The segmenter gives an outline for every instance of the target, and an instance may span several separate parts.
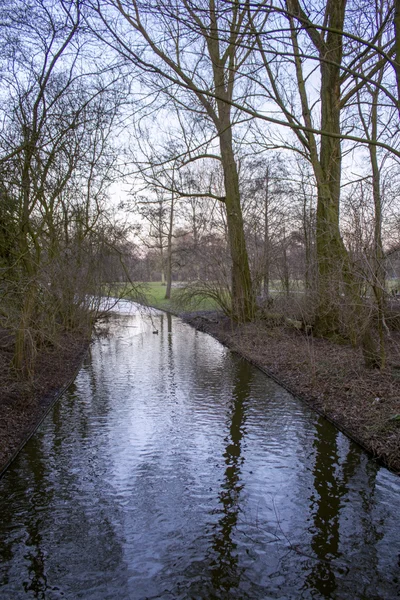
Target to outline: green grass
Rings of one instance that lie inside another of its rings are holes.
[[[285,291],[283,284],[281,280],[270,280],[269,287],[272,293],[275,292],[281,293]],[[303,280],[290,280],[289,285],[290,291],[304,291],[305,287]]]
[[[182,291],[183,287],[172,287],[170,300],[165,300],[166,286],[159,282],[142,282],[137,284],[137,291],[130,284],[116,283],[112,285],[111,291],[116,295],[123,294],[123,297],[128,298],[146,305],[175,313],[194,310],[218,310],[220,307],[214,299],[195,297],[191,304],[181,304],[179,296]],[[282,293],[282,286],[280,281],[273,279],[270,283],[271,295]],[[291,291],[304,291],[304,286],[302,280],[291,280]],[[392,289],[400,289],[400,280],[387,280],[388,292]],[[110,287],[107,291],[110,292]]]
[[[400,279],[388,279],[387,282],[388,291],[391,292],[391,290],[397,289],[398,291],[400,288]]]
[[[140,290],[139,297],[136,291],[126,284],[116,284],[116,291],[123,291],[124,297],[146,304],[152,307],[177,313],[178,312],[193,310],[214,310],[220,308],[212,298],[200,298],[196,299],[189,305],[183,305],[179,300],[179,294],[183,288],[172,287],[170,300],[165,299],[166,286],[159,282],[143,282],[137,285]]]

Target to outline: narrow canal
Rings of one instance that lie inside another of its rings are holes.
[[[98,335],[75,382],[55,407],[0,482],[0,598],[5,600],[34,599],[136,600],[283,599],[332,598],[358,600],[394,599],[400,596],[400,479],[374,463],[362,450],[272,381],[210,337],[165,314],[142,316],[137,312],[113,317],[109,334]]]

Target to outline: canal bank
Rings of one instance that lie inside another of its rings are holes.
[[[210,337],[168,314],[136,312],[130,315],[115,315],[104,330],[97,333],[75,381],[56,404],[0,481],[0,600],[59,599],[111,600],[115,598],[179,600],[215,598],[222,600],[308,599],[383,600],[399,596],[398,564],[400,547],[398,516],[400,508],[399,477],[382,468],[338,430],[249,363]]]
[[[398,474],[400,473],[400,420],[395,418],[400,412],[400,334],[394,331],[388,347],[389,362],[384,372],[366,369],[360,350],[307,336],[293,328],[257,322],[239,326],[217,311],[193,311],[178,313],[180,318],[198,330],[206,332],[262,370],[294,395],[332,422],[380,462]],[[49,409],[74,379],[89,345],[89,340],[76,338],[71,336],[56,348],[46,351],[39,361],[35,380],[28,385],[15,381],[7,365],[8,355],[3,351],[0,356],[3,367],[2,372],[0,412],[0,475],[40,423]],[[177,311],[168,311],[177,316]]]
[[[345,344],[339,345],[325,339],[314,338],[292,327],[258,321],[242,325],[236,324],[219,312],[199,311],[180,314],[181,318],[192,326],[213,336],[229,348],[251,362],[293,394],[305,402],[359,444],[382,464],[400,475],[400,332],[393,332],[387,342],[388,359],[386,368],[382,371],[367,369],[360,349]]]
[[[73,381],[81,365],[89,346],[90,340],[83,336],[65,334],[56,346],[44,348],[37,358],[34,375],[30,381],[17,378],[11,367],[12,350],[11,345],[3,344],[0,348],[0,391],[0,478],[17,455],[20,450],[35,431],[53,405]]]

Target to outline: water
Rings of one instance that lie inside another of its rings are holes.
[[[400,479],[377,465],[348,439],[260,372],[207,336],[167,315],[140,316],[137,312],[114,317],[110,335],[99,334],[76,380],[0,482],[0,600],[34,599],[102,600],[273,599],[326,598],[372,600],[400,597],[400,493]]]

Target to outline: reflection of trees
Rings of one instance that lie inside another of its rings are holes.
[[[172,317],[170,313],[166,313],[167,325],[167,353],[168,375],[169,389],[168,394],[170,398],[176,398],[176,389],[177,385],[175,380],[176,378],[175,369],[175,365],[173,349],[172,332]]]
[[[48,586],[46,574],[46,554],[43,548],[43,537],[41,532],[43,529],[43,512],[36,512],[35,506],[26,519],[26,528],[27,538],[25,542],[27,551],[23,557],[29,562],[27,567],[29,580],[23,582],[24,592],[33,592],[34,598],[45,599]],[[30,491],[30,495],[34,498],[34,502],[42,509],[48,506],[52,499],[51,487],[45,484],[46,470],[42,449],[43,436],[38,435],[31,442],[29,446],[29,451],[25,453],[27,460],[27,465],[33,477]]]
[[[164,336],[164,325],[165,315],[163,312],[159,317],[159,324],[160,336],[162,340]]]
[[[239,496],[243,486],[240,477],[241,469],[244,459],[242,455],[242,441],[244,430],[246,403],[249,397],[252,374],[252,367],[246,361],[237,361],[232,397],[229,434],[225,439],[227,445],[224,455],[226,467],[222,488],[219,494],[219,500],[222,506],[222,515],[215,527],[212,547],[216,555],[215,559],[212,564],[211,576],[214,589],[228,591],[239,586],[241,572],[238,568],[238,556],[235,552],[236,544],[232,538],[233,531],[237,524],[239,509]]]
[[[347,527],[347,539],[348,549],[357,553],[357,559],[352,562],[353,573],[351,586],[354,590],[357,586],[357,591],[360,597],[370,597],[371,591],[368,583],[372,581],[376,582],[384,580],[384,573],[381,569],[380,562],[383,558],[378,556],[378,543],[383,537],[386,528],[382,527],[387,515],[381,512],[381,507],[377,504],[375,495],[377,474],[380,468],[375,461],[367,459],[363,451],[358,445],[351,443],[343,468],[343,494],[347,493],[349,479],[355,476],[355,485],[352,490],[353,494],[352,502],[347,505],[347,509],[352,512]],[[392,594],[387,590],[387,597],[396,597],[396,592]],[[375,511],[378,507],[381,517],[377,518]],[[338,596],[342,595],[338,589]],[[369,574],[365,577],[365,572]]]
[[[172,333],[172,315],[170,313],[166,313],[167,321],[167,329],[168,333]]]
[[[27,446],[6,474],[4,481],[6,492],[8,487],[13,490],[13,494],[22,499],[22,511],[19,503],[2,501],[1,510],[2,515],[1,524],[0,564],[2,564],[0,586],[3,590],[9,583],[14,584],[9,568],[14,569],[16,557],[21,555],[21,543],[24,547],[23,560],[26,570],[20,572],[20,576],[25,579],[20,583],[26,593],[31,592],[34,598],[44,599],[48,587],[45,564],[46,554],[43,549],[43,537],[41,533],[43,526],[43,518],[41,512],[34,511],[36,503],[42,508],[52,497],[47,488],[43,483],[45,471],[41,445],[42,438],[37,436],[28,444],[30,452],[27,452]],[[16,511],[20,516],[25,515],[24,535],[18,537],[17,545],[12,535],[6,533],[12,531],[9,524],[14,524]],[[26,479],[30,479],[29,496],[26,492]],[[21,477],[21,473],[27,472],[27,477]]]
[[[175,380],[176,376],[175,367],[174,352],[172,336],[172,316],[169,312],[164,314],[160,315],[160,339],[162,347],[166,349],[166,353],[162,352],[162,358],[166,357],[166,362],[165,375],[160,382],[163,387],[162,393],[165,398],[171,399],[176,397],[176,389],[177,385]]]
[[[349,493],[349,482],[356,472],[360,474],[362,451],[356,444],[350,443],[346,458],[343,465],[339,466],[338,436],[342,434],[320,417],[316,425],[316,436],[313,444],[316,451],[313,473],[314,477],[314,492],[310,500],[310,512],[313,517],[313,533],[311,546],[318,559],[315,563],[307,578],[305,587],[317,591],[324,597],[330,598],[334,595],[338,585],[335,574],[343,563],[341,560],[336,564],[341,555],[339,548],[340,540],[340,514],[343,507],[342,498]],[[360,519],[363,525],[364,536],[368,536],[369,527],[365,527],[367,521],[371,527],[370,512],[374,501],[372,491],[377,470],[375,466],[373,478],[366,482],[366,496],[369,500],[363,503],[361,511],[357,512],[355,519]]]
[[[91,433],[90,414],[94,405],[97,415],[107,414],[110,400],[97,381],[97,371],[90,362],[86,367],[82,395],[94,402],[82,402],[76,386],[70,387],[48,415],[44,431],[36,434],[25,447],[2,482],[2,497],[16,497],[12,503],[1,500],[0,511],[2,515],[0,527],[1,598],[25,597],[42,599],[52,596],[54,583],[70,588],[71,597],[76,597],[74,591],[81,593],[81,585],[105,586],[111,577],[117,588],[127,580],[122,544],[115,528],[121,520],[118,506],[114,502],[107,484],[108,464],[103,461],[100,450],[101,438],[92,437],[90,446],[87,442]],[[78,575],[72,582],[69,578],[70,572]],[[59,580],[52,580],[56,571]]]
[[[314,493],[311,497],[310,512],[314,518],[313,537],[310,545],[318,559],[307,578],[307,587],[315,590],[325,597],[331,597],[336,588],[336,580],[331,561],[339,556],[339,520],[341,489],[337,478],[338,458],[337,437],[339,432],[321,417],[316,424],[316,434],[314,445],[316,452],[313,472],[314,478]]]

